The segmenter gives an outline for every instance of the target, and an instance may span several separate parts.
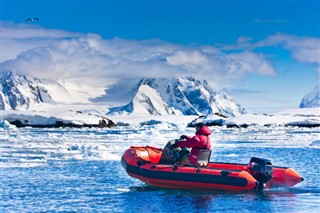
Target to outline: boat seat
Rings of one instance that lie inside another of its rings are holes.
[[[197,158],[196,165],[202,167],[207,167],[209,163],[211,154],[211,150],[200,150],[200,152]]]

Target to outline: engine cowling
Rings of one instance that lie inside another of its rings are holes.
[[[248,168],[251,174],[259,183],[257,188],[259,189],[257,190],[262,190],[264,186],[264,184],[268,182],[272,177],[273,167],[271,161],[267,159],[252,157],[249,164]]]

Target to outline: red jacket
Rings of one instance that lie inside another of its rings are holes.
[[[209,134],[210,136],[211,132],[207,126],[203,126],[197,131],[195,136],[191,137],[189,136],[188,135],[186,140],[180,140],[177,144],[178,147],[181,147],[192,148],[191,152],[189,156],[190,163],[195,164],[198,156],[201,149],[205,149],[210,150],[211,148],[211,144]]]

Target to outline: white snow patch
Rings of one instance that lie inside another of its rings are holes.
[[[226,118],[222,118],[215,115],[210,115],[203,118],[197,119],[196,122],[215,123],[218,121],[224,125],[239,125],[237,126],[246,125],[269,126],[276,125],[274,126],[293,125],[320,125],[320,107],[315,108],[311,108],[293,109],[287,110],[272,114],[244,114],[236,117]]]

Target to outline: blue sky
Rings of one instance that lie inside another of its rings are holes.
[[[138,59],[136,55],[146,58],[139,50],[149,54],[160,56],[151,57],[141,65],[141,57],[133,63],[137,77],[152,74],[142,71],[149,68],[154,73],[161,72],[165,74],[175,72],[177,76],[190,75],[194,73],[195,77],[202,80],[207,79],[213,87],[226,91],[251,112],[272,112],[284,109],[298,107],[301,99],[306,93],[311,92],[319,81],[320,45],[320,1],[291,1],[287,0],[277,1],[258,0],[232,1],[176,1],[109,1],[105,0],[85,1],[81,0],[49,1],[29,1],[1,0],[2,38],[2,57],[3,67],[14,66],[18,69],[22,57],[13,59],[23,51],[42,46],[48,47],[49,42],[65,41],[74,38],[84,37],[89,41],[101,42],[105,48],[102,53],[109,59],[112,54],[106,53],[111,44],[114,51],[125,52],[125,44],[131,48],[125,59],[131,62]],[[32,23],[24,23],[27,17],[39,17],[40,21]],[[157,57],[166,58],[169,64],[163,65],[156,61]],[[124,72],[124,61],[122,66],[117,67],[121,76]],[[111,76],[120,84],[121,83],[117,76]],[[91,34],[99,36],[92,39]],[[79,39],[77,45],[83,45]],[[135,79],[133,73],[129,79]],[[236,69],[241,66],[239,73]],[[47,32],[51,36],[44,36]],[[3,63],[9,59],[10,63]],[[110,63],[103,66],[110,67]],[[29,50],[29,54],[35,53]]]
[[[90,32],[99,34],[106,38],[119,37],[133,39],[143,39],[158,38],[174,42],[185,43],[213,44],[218,43],[233,43],[241,36],[253,36],[255,40],[264,39],[268,36],[277,32],[305,36],[319,36],[319,1],[273,1],[261,0],[205,1],[133,1],[84,0],[28,1],[2,0],[2,19],[18,22],[23,22],[26,17],[34,16],[41,17],[41,25],[45,27],[85,33]]]

